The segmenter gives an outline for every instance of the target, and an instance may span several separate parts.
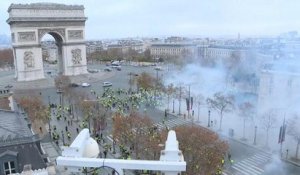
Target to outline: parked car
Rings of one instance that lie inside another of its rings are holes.
[[[6,85],[8,86],[5,86],[5,88],[12,88],[14,86],[10,85]]]
[[[121,66],[119,65],[113,65],[110,67],[115,68],[121,68]]]
[[[79,87],[80,85],[76,83],[72,83],[68,85],[71,87]]]
[[[88,69],[86,70],[90,73],[98,73],[100,71],[96,69]]]
[[[158,66],[157,66],[153,69],[158,70],[162,70],[162,67]]]
[[[103,71],[111,72],[113,70],[109,67],[107,67],[103,69],[105,70]]]
[[[81,87],[82,86],[83,87],[87,87],[92,86],[88,83],[82,83]]]
[[[112,86],[112,83],[110,82],[103,82],[103,87],[107,87]]]

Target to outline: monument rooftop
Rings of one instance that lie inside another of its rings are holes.
[[[84,16],[84,6],[82,5],[69,5],[53,3],[33,3],[29,4],[11,4],[9,8],[8,7],[9,18],[7,19],[7,23],[10,24],[14,22],[16,22],[27,21],[25,22],[32,21],[41,22],[50,20],[55,21],[86,21],[87,19],[88,18]]]
[[[55,3],[31,3],[29,4],[11,4],[8,9],[8,13],[9,12],[13,9],[48,9],[65,10],[84,10],[84,6],[82,5],[70,5]]]

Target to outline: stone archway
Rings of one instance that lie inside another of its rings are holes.
[[[19,81],[30,81],[44,78],[44,74],[41,44],[41,38],[46,34],[52,35],[55,39],[59,49],[58,54],[60,58],[59,69],[63,75],[71,76],[72,75],[87,74],[85,36],[85,22],[87,19],[84,15],[84,7],[80,5],[68,5],[52,3],[33,3],[31,4],[11,4],[8,10],[9,16],[7,22],[10,26],[12,43],[14,55],[15,71],[15,78]]]

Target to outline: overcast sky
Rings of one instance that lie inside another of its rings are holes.
[[[221,36],[226,35],[237,36],[239,32],[241,37],[252,35],[277,35],[283,32],[294,30],[299,31],[300,27],[300,0],[45,0],[0,0],[0,34],[9,34],[9,27],[6,21],[8,17],[7,9],[11,3],[23,3],[48,2],[85,5],[85,14],[88,18],[86,25],[86,39],[92,39],[118,38],[131,37],[168,36]]]

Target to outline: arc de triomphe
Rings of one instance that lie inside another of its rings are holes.
[[[42,58],[41,39],[45,34],[49,34],[53,36],[58,47],[58,69],[60,74],[67,75],[72,75],[87,74],[85,36],[85,22],[87,19],[84,15],[84,7],[81,5],[69,5],[50,3],[34,3],[32,4],[11,4],[8,10],[9,16],[7,23],[10,25],[15,67],[15,76],[18,81],[30,81],[44,78],[43,60]]]

